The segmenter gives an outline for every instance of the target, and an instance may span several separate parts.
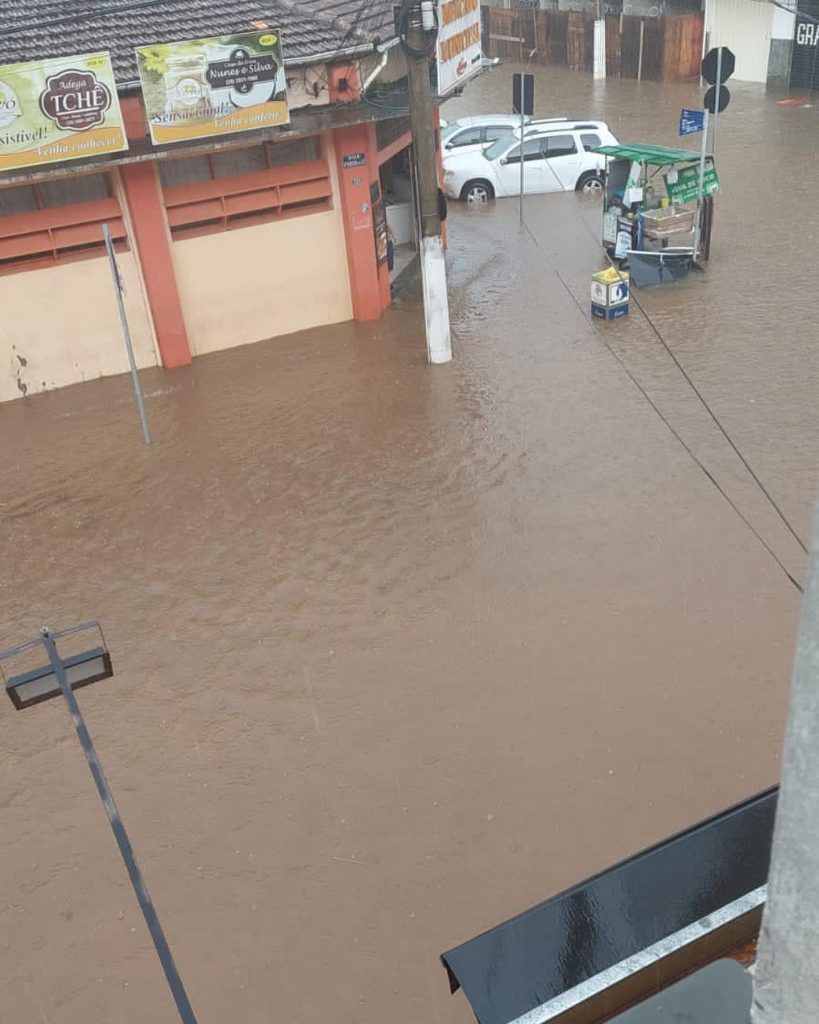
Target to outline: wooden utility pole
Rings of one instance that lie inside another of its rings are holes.
[[[452,358],[445,258],[439,215],[438,173],[429,65],[430,52],[434,52],[436,33],[435,3],[422,3],[417,0],[402,0],[401,25],[401,43],[407,58],[410,113],[417,196],[421,234],[419,247],[422,273],[427,352],[430,363],[446,363]]]
[[[819,918],[819,511],[817,507],[812,556],[804,597],[793,677],[766,904],[755,971],[752,1016],[753,1024],[815,1024],[819,1017],[819,956],[817,952],[817,922]]]

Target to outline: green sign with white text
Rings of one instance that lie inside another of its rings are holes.
[[[668,172],[664,178],[669,199],[674,204],[684,204],[698,201],[700,170],[699,166],[692,166],[676,171],[676,182],[673,179],[675,171]],[[705,168],[702,186],[702,197],[705,198],[720,190],[720,183],[714,164],[709,162]]]

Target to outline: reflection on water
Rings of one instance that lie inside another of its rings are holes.
[[[200,1020],[469,1020],[464,999],[450,999],[437,956],[444,949],[642,846],[769,783],[775,775],[799,596],[762,545],[662,422],[602,342],[602,335],[741,512],[797,579],[805,558],[642,317],[593,327],[585,314],[589,274],[600,265],[596,201],[570,195],[527,198],[527,230],[521,230],[515,199],[477,210],[451,205],[449,258],[456,362],[427,368],[416,296],[407,297],[375,325],[346,325],[202,358],[185,371],[144,373],[155,447],[143,447],[126,377],[0,406],[3,646],[51,625],[102,618],[117,674],[80,697]],[[795,528],[806,538],[814,489],[819,416],[811,286],[805,268],[818,223],[809,188],[815,174],[816,109],[780,107],[760,88],[737,85],[719,131],[721,180],[712,263],[705,278],[639,296],[658,329]],[[0,1020],[170,1020],[171,1005],[66,716],[57,704],[3,716],[1,932],[4,949]],[[621,138],[674,144],[680,107],[696,105],[699,88],[616,81],[600,86],[577,74],[537,70],[537,113],[603,116]],[[444,115],[507,108],[509,67],[480,79]]]

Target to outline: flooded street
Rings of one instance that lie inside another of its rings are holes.
[[[604,329],[588,321],[588,276],[600,266],[600,206],[572,194],[526,198],[526,229],[513,199],[476,209],[451,203],[448,224],[454,363],[426,366],[418,294],[408,290],[378,324],[348,324],[199,358],[186,370],[143,372],[154,447],[143,447],[128,377],[108,379],[0,406],[3,648],[52,627],[101,618],[116,676],[78,695],[200,1022],[465,1023],[472,1018],[464,996],[450,997],[439,953],[607,865],[776,781],[796,625],[806,555],[784,521],[807,544],[819,453],[819,367],[810,266],[819,224],[813,193],[819,108],[780,107],[761,87],[737,85],[720,125],[718,161],[724,192],[717,200],[711,264],[705,277],[638,295],[661,338],[639,311]],[[0,1020],[68,1024],[172,1021],[174,1009],[67,714],[58,701],[21,713],[3,710]],[[679,109],[699,106],[699,86],[613,81],[602,85],[562,69],[537,70],[536,113],[601,116],[621,140],[677,144]],[[500,67],[444,107],[444,116],[508,108],[512,67]]]

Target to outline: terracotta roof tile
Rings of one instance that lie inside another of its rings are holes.
[[[392,4],[383,0],[269,0],[0,0],[0,65],[42,58],[107,50],[111,52],[117,80],[121,85],[137,81],[134,46],[254,30],[254,22],[261,21],[281,32],[285,60],[303,59],[359,45],[365,48],[392,36]]]

